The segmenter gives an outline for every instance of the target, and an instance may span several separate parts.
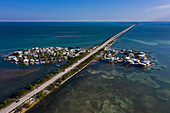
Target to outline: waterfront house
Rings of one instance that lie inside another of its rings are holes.
[[[117,61],[119,60],[119,57],[114,57],[114,60]]]
[[[143,61],[142,63],[146,64],[147,65],[151,64],[150,63],[149,59],[148,61]]]
[[[19,56],[21,58],[23,55],[24,54],[19,54],[18,58]]]
[[[138,54],[139,57],[145,57],[145,54]]]
[[[129,60],[131,58],[129,57],[125,57],[126,60]]]
[[[112,62],[112,59],[107,57],[105,57],[104,61],[107,62]]]
[[[48,48],[52,50],[53,48],[54,47],[50,47]]]
[[[19,61],[17,57],[15,57],[11,59],[13,60],[11,61],[18,62]]]
[[[127,63],[130,64],[134,64],[134,61],[130,59],[131,60],[127,60]]]
[[[35,60],[34,59],[30,59],[30,62],[34,62]]]
[[[42,52],[43,50],[45,53],[46,49],[47,48],[42,48]]]
[[[138,63],[138,66],[141,67],[145,67],[147,65],[144,63]]]
[[[60,47],[56,47],[57,50],[62,50],[62,48]]]
[[[145,55],[145,53],[143,52],[138,52],[142,55]]]
[[[29,59],[25,59],[24,58],[23,63],[28,63],[29,61]]]
[[[39,51],[41,50],[36,50],[37,53],[41,52]]]
[[[145,54],[138,54],[139,59],[143,60],[144,58],[145,60]]]
[[[22,54],[22,51],[14,51],[14,53]]]
[[[126,50],[131,53],[132,52],[134,51],[131,50]]]
[[[140,61],[140,60],[133,58],[132,61],[136,63],[139,63]]]
[[[133,53],[129,53],[129,57],[134,57],[135,55]]]
[[[12,58],[16,58],[16,56],[8,56],[7,60],[11,60]]]
[[[26,51],[25,50],[24,55],[28,55],[29,53],[30,52]]]
[[[35,62],[35,64],[39,64],[39,62]]]

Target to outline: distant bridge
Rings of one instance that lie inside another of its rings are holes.
[[[94,50],[86,56],[71,66],[66,69],[65,72],[61,72],[57,74],[52,78],[46,82],[42,84],[42,85],[30,92],[23,96],[19,99],[20,101],[16,103],[16,102],[11,103],[10,105],[5,108],[1,109],[0,112],[1,113],[8,113],[16,108],[22,104],[27,100],[42,90],[57,80],[57,79],[61,77],[65,74],[69,72],[69,71],[73,69],[81,63],[96,53],[100,50],[104,48],[105,47],[109,47],[117,41],[119,36],[120,36],[125,33],[133,27],[135,26],[135,24],[122,31],[113,37],[109,39]]]

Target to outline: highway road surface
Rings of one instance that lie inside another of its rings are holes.
[[[17,107],[30,98],[45,88],[54,82],[59,78],[61,77],[68,72],[74,68],[87,59],[96,53],[103,48],[108,44],[113,41],[113,40],[117,38],[126,32],[130,29],[136,25],[133,25],[128,28],[119,33],[105,42],[101,45],[86,56],[71,66],[66,69],[65,72],[61,72],[46,82],[44,83],[40,86],[27,94],[21,97],[18,102],[14,102],[5,108],[1,110],[0,109],[0,113],[8,113]]]

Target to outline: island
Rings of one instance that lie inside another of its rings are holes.
[[[74,57],[81,55],[90,51],[90,48],[70,47],[50,47],[44,48],[34,47],[36,48],[27,49],[20,51],[14,51],[13,54],[12,54],[7,57],[3,59],[6,61],[11,61],[12,63],[28,65],[40,64],[53,63],[57,62],[61,62]]]
[[[12,53],[14,54],[7,57],[6,56],[6,60],[8,60],[17,64],[21,64],[27,65],[32,64],[41,64],[50,63],[61,62],[67,59],[68,61],[64,66],[50,74],[47,74],[46,76],[35,83],[31,84],[30,86],[25,89],[21,90],[16,93],[16,98],[17,100],[15,102],[16,104],[20,102],[20,99],[17,99],[29,91],[36,90],[40,90],[40,91],[32,96],[28,99],[22,104],[12,111],[11,113],[20,113],[20,112],[24,113],[28,110],[32,108],[32,107],[46,96],[52,92],[57,89],[68,80],[76,74],[82,70],[91,63],[94,62],[99,61],[109,63],[122,64],[122,66],[133,66],[139,68],[145,69],[150,67],[150,66],[154,64],[147,57],[147,56],[151,57],[150,56],[147,52],[141,51],[137,51],[129,49],[113,49],[106,47],[105,47],[99,51],[91,57],[86,60],[78,65],[79,66],[75,67],[70,71],[66,69],[71,66],[75,63],[79,63],[79,60],[88,55],[98,47],[99,45],[90,48],[70,47],[49,47],[44,49],[42,48],[38,48],[38,47],[30,49],[26,49],[22,51],[16,51]],[[39,87],[42,83],[46,82],[49,79],[60,73],[61,72],[66,73],[56,80],[51,84],[41,90]],[[24,60],[28,59],[29,62],[25,63]],[[22,58],[23,58],[23,60],[15,60]],[[64,72],[68,71],[68,73]]]
[[[63,48],[59,47],[59,48],[53,47],[45,48],[46,49],[35,47],[37,48],[28,49],[21,51],[15,51],[11,57],[4,58],[4,60],[8,60],[15,63],[20,65],[21,64],[27,65],[32,64],[39,64],[50,63],[55,62],[61,60],[66,60],[68,57],[68,61],[61,67],[46,75],[46,76],[31,84],[27,87],[23,89],[18,91],[14,96],[13,98],[9,98],[4,101],[0,104],[0,112],[7,113],[9,112],[14,113],[23,113],[30,109],[42,99],[52,92],[59,88],[64,83],[86,67],[93,62],[103,58],[109,58],[109,54],[108,51],[109,47],[117,41],[119,37],[135,26],[135,24],[134,24],[129,27],[112,37],[107,39],[106,41],[93,47],[87,48],[71,48]],[[74,51],[70,56],[70,52],[73,50]],[[27,59],[27,62],[25,62],[25,59]],[[117,58],[115,56],[114,60]],[[104,54],[104,53],[108,53],[108,54]],[[107,57],[102,57],[105,56]]]
[[[36,48],[27,49],[20,51],[14,51],[13,54],[7,57],[3,59],[5,60],[13,62],[11,63],[28,65],[52,63],[57,63],[68,60],[77,56],[82,55],[91,51],[97,47],[90,48],[72,47],[56,47],[40,48],[36,47]],[[102,51],[100,53],[96,58],[101,61],[111,63],[118,63],[124,65],[132,66],[140,68],[149,68],[149,67],[154,64],[146,57],[149,56],[150,58],[149,54],[148,54],[143,51],[137,51],[129,49],[111,49],[107,47],[104,47],[106,48]]]
[[[150,67],[152,64],[153,66],[153,64],[150,59],[149,60],[150,56],[150,55],[143,51],[137,51],[129,49],[111,49],[109,48],[105,49],[105,51],[101,52],[101,54],[96,57],[100,59],[100,61],[102,61],[110,63],[118,63],[124,65],[132,66],[140,68],[145,68],[145,69]],[[147,58],[148,55],[149,58]]]

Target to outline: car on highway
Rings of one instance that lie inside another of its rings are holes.
[[[64,69],[63,72],[64,72],[68,69]]]
[[[16,103],[17,103],[21,100],[17,100]]]

